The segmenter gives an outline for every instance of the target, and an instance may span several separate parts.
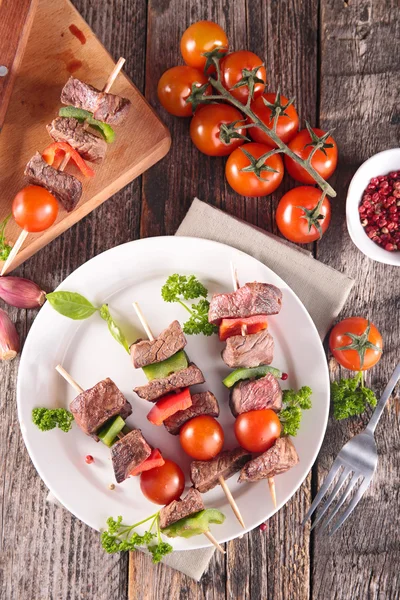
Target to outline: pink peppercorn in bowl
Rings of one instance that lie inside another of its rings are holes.
[[[365,255],[376,261],[400,267],[400,243],[395,242],[400,239],[400,182],[400,148],[393,148],[376,154],[363,163],[356,172],[351,181],[348,191],[346,205],[346,215],[348,231],[353,242]]]

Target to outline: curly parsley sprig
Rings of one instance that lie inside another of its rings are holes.
[[[32,422],[42,431],[48,431],[57,427],[66,433],[71,429],[74,418],[73,414],[66,409],[62,408],[50,409],[41,407],[32,409]]]
[[[282,430],[281,429],[282,435],[287,435],[296,436],[301,423],[302,414],[302,410],[306,410],[310,409],[312,405],[311,400],[312,391],[310,387],[304,386],[297,392],[294,390],[284,390],[282,400],[284,408],[278,415],[281,422]]]
[[[209,303],[207,299],[208,291],[195,275],[186,276],[177,274],[169,276],[161,291],[162,298],[167,302],[174,302],[178,303],[190,313],[190,319],[184,323],[183,328],[184,333],[191,335],[204,334],[202,335],[210,336],[218,331],[217,327],[208,322]],[[200,298],[197,304],[188,304],[184,301],[196,299]]]
[[[11,216],[11,212],[0,224],[0,260],[5,261],[6,261],[11,251],[11,245],[7,243],[7,242],[5,238],[5,229],[8,222],[12,215]]]
[[[163,541],[161,537],[161,532],[159,524],[159,511],[143,520],[132,525],[126,525],[122,523],[122,516],[118,516],[116,520],[112,517],[107,518],[107,530],[103,531],[101,535],[101,543],[104,550],[108,553],[112,553],[128,551],[134,551],[141,547],[145,547],[151,553],[152,557],[153,563],[157,563],[161,561],[163,557],[173,551],[173,547],[169,544]],[[151,520],[151,524],[149,530],[142,535],[134,531],[138,526]],[[152,531],[155,526],[157,531]]]
[[[333,412],[334,416],[337,420],[341,420],[353,416],[361,414],[365,411],[368,405],[375,407],[377,403],[376,395],[372,390],[364,386],[362,370],[355,377],[341,380],[331,384],[331,396],[333,404]]]

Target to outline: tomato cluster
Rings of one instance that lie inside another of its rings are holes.
[[[327,228],[330,220],[330,203],[314,186],[314,178],[293,158],[293,154],[304,160],[308,160],[311,154],[310,164],[323,179],[329,178],[335,170],[337,163],[337,146],[332,137],[319,129],[308,127],[299,131],[299,118],[293,103],[279,93],[266,92],[267,72],[260,57],[247,50],[228,52],[228,40],[226,34],[218,24],[208,21],[200,21],[191,25],[183,34],[180,46],[183,59],[186,65],[173,67],[164,73],[158,82],[158,96],[161,104],[170,113],[177,116],[192,116],[190,127],[190,137],[200,152],[212,156],[228,156],[225,169],[227,181],[236,192],[244,196],[262,197],[270,194],[278,188],[282,181],[285,169],[296,181],[308,185],[292,190],[281,199],[282,206],[277,214],[277,225],[284,236],[298,243],[305,243],[318,239]],[[229,92],[232,102],[220,102],[228,98],[219,95],[211,79],[220,81],[220,92],[225,88]],[[272,130],[285,145],[285,152],[272,153],[278,148],[277,140],[270,137],[267,130]],[[212,97],[205,103],[207,95]],[[197,102],[199,94],[203,97]]]

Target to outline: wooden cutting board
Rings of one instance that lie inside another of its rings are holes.
[[[83,19],[68,0],[39,0],[31,31],[24,56],[18,70],[4,125],[0,135],[0,218],[1,222],[11,211],[11,204],[15,195],[27,182],[23,174],[26,164],[36,151],[41,151],[52,142],[46,130],[46,125],[56,116],[61,105],[60,98],[61,89],[71,74],[98,88],[102,88],[114,66],[114,61]],[[28,236],[12,267],[16,267],[158,161],[168,152],[171,139],[168,131],[150,106],[134,85],[124,74],[120,72],[110,92],[129,98],[132,103],[131,110],[125,123],[115,128],[116,136],[115,142],[109,146],[105,160],[98,165],[90,164],[96,172],[95,178],[87,179],[81,178],[83,185],[83,194],[77,208],[69,214],[61,206],[56,223],[46,231]],[[15,242],[21,230],[11,218],[6,228],[6,239],[11,243]],[[72,170],[69,165],[66,170],[76,175]]]

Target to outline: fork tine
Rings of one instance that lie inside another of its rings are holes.
[[[331,536],[338,530],[354,509],[357,505],[361,499],[364,493],[369,486],[370,480],[364,479],[345,511],[338,520],[328,535]]]
[[[360,475],[353,474],[348,483],[341,497],[334,508],[331,513],[321,527],[320,532],[322,532],[329,524],[333,518],[337,513],[356,485],[359,480]]]
[[[337,495],[351,471],[350,467],[344,467],[344,468],[336,484],[331,493],[324,503],[321,511],[316,518],[311,528],[311,531],[318,524]]]
[[[302,525],[304,526],[305,522],[309,519],[314,512],[323,497],[331,484],[339,469],[342,465],[338,458],[336,458],[322,486],[318,492],[311,506],[305,516],[303,520]]]

